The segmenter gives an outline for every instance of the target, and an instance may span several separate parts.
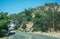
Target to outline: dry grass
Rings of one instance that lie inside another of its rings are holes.
[[[41,34],[53,36],[60,36],[60,33],[58,32],[34,32],[32,33]]]

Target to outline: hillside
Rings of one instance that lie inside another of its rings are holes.
[[[58,11],[60,11],[60,5],[59,5],[56,3],[45,3],[44,6],[37,7],[38,9],[43,10],[48,10],[49,8],[53,8],[57,10]]]
[[[35,8],[24,9],[26,10],[24,11],[23,11],[17,14],[12,14],[10,15],[10,19],[15,21],[18,27],[20,27],[23,22],[22,28],[25,29],[26,28],[26,24],[30,21],[34,23],[33,27],[33,31],[37,31],[48,32],[54,31],[59,32],[60,30],[60,5],[56,3],[47,3],[43,6],[39,6]]]

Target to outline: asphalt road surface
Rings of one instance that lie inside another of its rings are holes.
[[[60,39],[60,37],[57,37],[55,36],[56,37],[52,36],[45,35],[39,34],[29,33],[21,32],[17,30],[15,34],[8,37],[8,39]]]

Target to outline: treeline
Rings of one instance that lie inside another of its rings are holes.
[[[4,12],[0,12],[0,35],[3,31],[3,33],[8,31],[8,26],[7,25],[10,21],[8,20],[12,20],[15,21],[16,25],[16,29],[21,26],[22,22],[23,24],[22,28],[25,29],[26,28],[26,24],[30,21],[33,22],[34,26],[33,24],[33,31],[40,31],[45,32],[49,31],[49,32],[53,30],[56,31],[60,31],[60,10],[59,12],[60,8],[60,4],[59,6],[57,3],[47,3],[43,6],[38,6],[40,7],[26,9],[23,11],[19,13],[8,15],[7,11],[6,13]]]

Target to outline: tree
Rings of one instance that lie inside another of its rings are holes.
[[[46,13],[43,13],[45,12],[37,9],[36,10],[35,9],[33,13],[35,14],[35,18],[32,19],[32,20],[34,23],[34,30],[37,31],[35,30],[40,31],[48,31],[49,27],[48,25],[47,27],[47,21],[49,17]]]
[[[9,19],[7,11],[6,13],[2,12],[0,12],[0,32],[1,36],[2,34],[7,32],[8,31],[8,27],[7,24],[9,23]]]

